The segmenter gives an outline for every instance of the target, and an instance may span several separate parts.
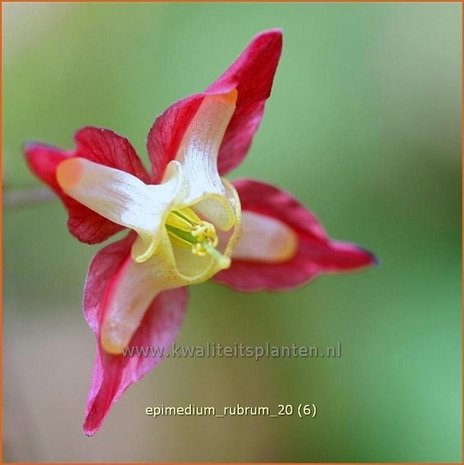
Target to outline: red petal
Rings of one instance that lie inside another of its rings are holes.
[[[71,233],[80,241],[92,244],[101,242],[122,229],[120,225],[113,223],[64,194],[56,180],[56,171],[58,164],[66,158],[75,157],[82,157],[101,164],[123,170],[140,178],[145,182],[149,181],[148,175],[136,153],[128,140],[109,130],[87,127],[78,131],[74,137],[76,145],[74,151],[68,152],[42,144],[34,143],[27,144],[24,149],[27,162],[32,172],[52,189],[60,198],[68,211],[68,227]]]
[[[257,213],[280,220],[288,226],[296,233],[298,240],[298,246],[295,255],[289,260],[281,263],[273,264],[241,260],[233,260],[230,268],[217,274],[213,279],[240,291],[281,290],[300,285],[323,273],[347,271],[364,267],[376,263],[375,257],[370,253],[353,244],[330,240],[322,227],[313,214],[287,193],[267,184],[250,180],[240,180],[233,183],[239,194],[243,210]]]
[[[179,101],[172,105],[156,119],[148,134],[147,141],[147,149],[152,165],[152,176],[153,182],[158,183],[161,181],[166,167],[169,162],[174,159],[183,136],[191,121],[198,109],[205,95],[203,94],[197,94]]]
[[[218,163],[219,174],[223,175],[240,164],[249,148],[253,136],[259,125],[263,114],[265,101],[270,95],[272,84],[282,48],[282,30],[274,29],[256,35],[234,63],[226,70],[224,74],[207,89],[207,93],[221,93],[236,88],[238,92],[238,97],[236,110],[226,132],[219,152]]]
[[[175,103],[159,116],[150,130],[147,141],[147,148],[153,167],[153,174],[155,181],[159,181],[168,162],[174,158],[183,135],[204,97],[211,94],[226,93],[236,88],[238,92],[237,106],[233,117],[229,124],[218,155],[218,171],[222,176],[235,167],[241,162],[249,148],[253,136],[259,125],[264,109],[265,100],[269,97],[282,46],[282,34],[280,30],[275,29],[263,32],[255,36],[238,58],[216,81],[207,88],[205,92],[188,97]]]
[[[106,292],[120,268],[128,258],[135,236],[132,232],[126,238],[104,248],[96,254],[90,265],[86,281],[84,295],[84,317],[97,338],[97,351],[87,401],[83,428],[86,435],[93,435],[99,428],[108,411],[128,387],[139,380],[159,363],[161,357],[146,356],[136,356],[110,355],[102,350],[99,337],[102,314],[102,304]],[[131,345],[135,347],[162,347],[166,353],[174,340],[183,318],[187,302],[187,291],[185,287],[172,290],[165,291],[158,295],[151,304],[146,313],[139,328],[131,340]]]

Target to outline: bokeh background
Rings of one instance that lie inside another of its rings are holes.
[[[218,343],[327,345],[342,342],[341,359],[273,359],[256,362],[248,359],[172,359],[162,362],[158,368],[125,394],[94,438],[85,438],[80,429],[94,351],[94,341],[82,318],[80,306],[83,281],[90,258],[99,249],[78,243],[66,231],[64,211],[57,201],[4,210],[4,459],[12,461],[172,461],[460,461],[460,80],[460,4],[3,4],[4,181],[10,193],[39,185],[26,168],[20,148],[24,141],[34,139],[71,149],[73,132],[86,124],[110,128],[129,138],[145,161],[144,138],[155,116],[177,99],[203,89],[226,68],[256,32],[273,27],[284,28],[284,50],[263,122],[245,162],[233,175],[259,178],[291,191],[317,214],[332,237],[357,242],[379,255],[381,266],[361,273],[322,277],[305,287],[287,293],[243,295],[209,283],[191,289],[189,310],[177,343],[182,344]],[[194,417],[150,418],[143,415],[146,406],[195,404],[221,407],[239,402],[247,406],[315,402],[319,408],[317,419],[247,417],[219,419]]]

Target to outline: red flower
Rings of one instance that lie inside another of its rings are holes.
[[[102,242],[123,228],[132,230],[127,237],[101,249],[91,262],[85,284],[83,305],[85,319],[96,336],[97,352],[85,413],[84,430],[87,435],[95,434],[110,408],[128,387],[157,365],[159,357],[125,357],[122,353],[127,345],[169,348],[181,324],[187,303],[186,285],[200,283],[210,278],[241,291],[282,290],[302,284],[322,273],[357,269],[372,264],[375,257],[355,245],[330,240],[314,216],[287,193],[267,184],[251,180],[242,180],[231,183],[221,177],[240,163],[248,150],[263,113],[265,101],[269,96],[282,45],[281,30],[270,30],[257,35],[228,70],[203,92],[178,101],[157,118],[148,134],[147,147],[152,166],[151,173],[147,173],[130,143],[112,131],[89,127],[79,130],[75,136],[75,149],[69,152],[37,143],[26,145],[26,159],[33,173],[52,188],[68,209],[68,229],[80,241],[92,244]]]

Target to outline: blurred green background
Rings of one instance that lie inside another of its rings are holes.
[[[273,359],[256,362],[248,359],[169,359],[124,395],[94,438],[85,438],[80,429],[94,351],[94,341],[81,316],[80,303],[86,266],[98,248],[80,244],[67,233],[63,208],[56,202],[4,211],[4,459],[11,461],[137,461],[201,460],[208,461],[460,461],[460,199],[461,5],[453,4],[3,4],[4,182],[14,189],[39,185],[26,168],[20,148],[24,140],[41,140],[70,150],[73,132],[86,124],[110,128],[129,138],[145,161],[144,139],[155,116],[177,99],[203,89],[227,67],[255,33],[274,26],[284,28],[284,50],[263,122],[245,162],[232,175],[263,179],[291,191],[317,214],[332,237],[357,242],[376,253],[382,265],[362,273],[323,277],[305,287],[287,293],[243,295],[209,283],[191,289],[189,311],[177,342],[183,344],[221,343],[327,345],[342,342],[343,352],[341,359]],[[232,405],[275,405],[279,403],[317,403],[318,415],[315,419],[250,417],[218,419],[194,417],[152,419],[144,415],[145,407],[155,405]]]

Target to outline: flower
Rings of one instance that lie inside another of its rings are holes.
[[[201,283],[210,278],[240,291],[281,290],[300,285],[323,273],[357,269],[372,264],[375,258],[368,252],[352,244],[330,240],[315,217],[289,194],[268,184],[252,180],[227,181],[223,176],[242,161],[258,128],[272,84],[282,47],[281,30],[269,30],[256,35],[235,62],[205,91],[176,102],[156,119],[148,134],[147,149],[152,166],[151,173],[147,172],[128,140],[109,130],[86,127],[74,134],[75,148],[68,152],[38,143],[27,144],[25,148],[26,159],[31,171],[58,195],[68,212],[68,229],[78,240],[91,244],[100,243],[124,228],[131,230],[125,238],[101,249],[92,260],[85,283],[83,303],[84,316],[96,338],[97,350],[85,412],[84,431],[88,436],[95,433],[109,410],[125,390],[157,365],[160,357],[124,357],[123,350],[128,346],[153,346],[169,349],[182,321],[187,302],[187,285]]]

